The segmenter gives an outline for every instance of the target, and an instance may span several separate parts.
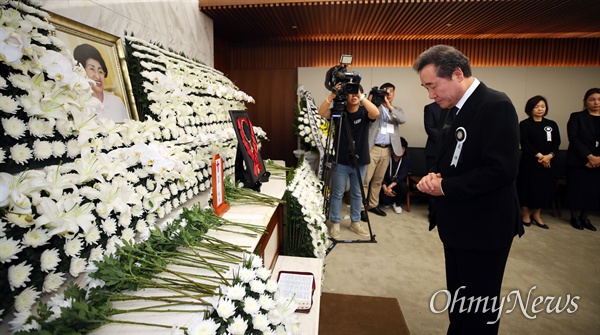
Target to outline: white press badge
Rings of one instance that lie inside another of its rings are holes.
[[[546,133],[547,137],[547,141],[552,141],[552,135],[551,137],[552,128],[550,126],[546,126],[545,128],[544,126],[544,130]]]
[[[386,129],[387,127],[387,133],[389,134],[393,134],[394,132],[394,125],[390,123],[388,123]]]
[[[455,166],[456,167],[462,150],[463,144],[465,141],[467,137],[467,133],[465,128],[464,127],[460,127],[456,129],[455,135],[457,142],[457,143],[453,156],[451,163],[451,166]]]

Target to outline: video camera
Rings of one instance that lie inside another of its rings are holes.
[[[333,116],[335,117],[340,115],[345,109],[347,94],[358,94],[360,85],[361,77],[360,73],[347,70],[347,66],[352,63],[352,55],[346,55],[342,54],[340,60],[340,64],[329,69],[326,74],[325,83],[325,87],[330,91],[335,93],[336,97],[334,100]],[[339,83],[343,84],[339,90],[335,86]]]
[[[377,107],[379,107],[384,101],[385,103],[385,97],[388,93],[388,89],[380,89],[376,86],[374,87],[373,87],[369,93],[372,97],[371,102]]]

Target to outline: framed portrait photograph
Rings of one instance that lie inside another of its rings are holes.
[[[270,173],[266,171],[260,152],[252,124],[247,112],[242,110],[236,111],[229,111],[238,142],[235,168],[236,181],[243,181],[245,187],[258,190],[263,182],[268,181]]]
[[[124,50],[121,38],[50,12],[49,20],[56,28],[55,36],[65,43],[65,47],[70,51],[74,58],[85,70],[87,77],[91,80],[90,84],[95,97],[102,101],[103,105],[102,109],[98,111],[98,116],[109,118],[116,122],[123,122],[128,119],[139,120],[132,91],[126,64]]]

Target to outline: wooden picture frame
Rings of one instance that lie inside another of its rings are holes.
[[[113,35],[53,13],[49,12],[50,16],[49,21],[56,27],[55,36],[65,43],[65,47],[75,58],[96,60],[98,53],[106,68],[98,61],[86,68],[86,64],[80,64],[85,68],[89,78],[98,83],[97,87],[103,97],[104,109],[98,113],[112,119],[116,122],[122,122],[126,119],[139,120],[126,63],[122,39]],[[98,74],[100,67],[106,73],[103,80],[99,79],[103,76]],[[81,45],[76,56],[74,50]],[[125,114],[121,101],[125,108]]]
[[[254,133],[253,126],[248,115],[247,111],[237,111],[231,110],[229,111],[238,142],[236,160],[236,181],[243,181],[245,187],[258,190],[263,182],[267,181],[270,174],[266,170],[261,156],[256,137]]]

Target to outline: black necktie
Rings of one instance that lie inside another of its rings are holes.
[[[445,122],[442,128],[442,137],[444,137],[448,132],[456,116],[458,109],[459,108],[455,106],[448,110]]]

